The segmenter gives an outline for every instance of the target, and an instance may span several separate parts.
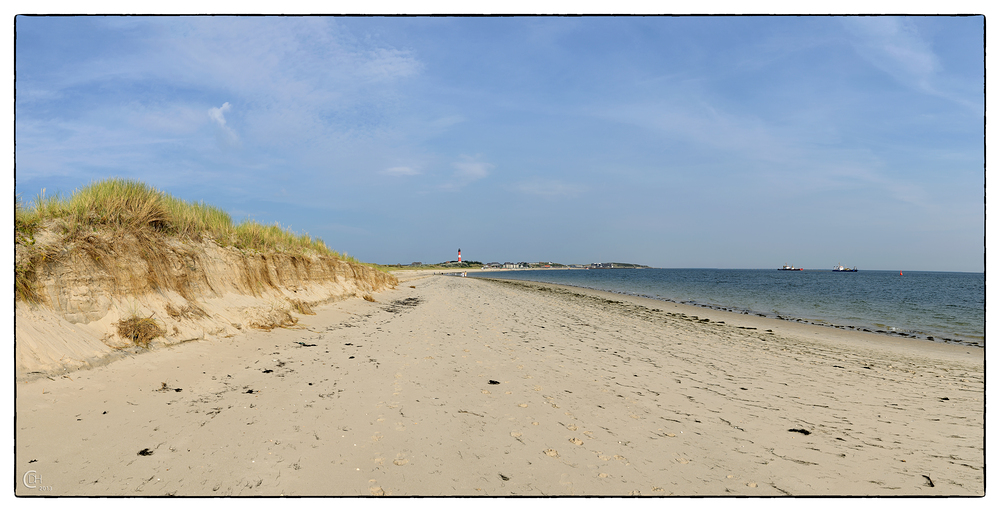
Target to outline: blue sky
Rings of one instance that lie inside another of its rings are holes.
[[[662,267],[776,268],[782,264],[827,269],[838,263],[866,269],[984,271],[984,49],[982,17],[640,17],[618,18],[34,17],[16,20],[15,192],[29,201],[42,189],[66,194],[96,179],[132,177],[188,201],[206,201],[242,219],[281,224],[365,261],[390,264],[452,260],[460,247],[464,258],[484,261],[633,262]]]

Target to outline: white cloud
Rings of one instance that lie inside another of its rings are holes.
[[[452,163],[452,166],[455,170],[452,175],[450,180],[441,187],[446,190],[457,190],[473,182],[487,177],[495,166],[492,164],[481,161],[477,158],[467,156],[463,156],[461,161]]]
[[[422,174],[419,171],[411,167],[403,166],[397,166],[399,167],[394,167],[383,170],[382,174],[393,176],[410,176]]]
[[[210,118],[218,125],[219,131],[219,141],[225,146],[234,146],[239,144],[239,139],[235,132],[227,125],[224,113],[231,110],[231,105],[226,101],[221,107],[209,109],[208,113]]]
[[[219,108],[212,108],[208,111],[210,118],[220,125],[220,126],[225,127],[226,121],[224,116],[224,112],[231,110],[231,106],[227,101]]]
[[[456,170],[452,177],[463,181],[470,182],[484,178],[489,175],[489,171],[496,166],[491,164],[477,161],[467,157],[465,161],[457,162],[453,163],[453,166]]]
[[[304,153],[316,148],[354,144],[360,139],[383,136],[400,107],[397,88],[400,81],[420,73],[424,66],[410,50],[392,48],[377,37],[359,36],[335,18],[236,18],[197,18],[178,20],[154,20],[144,23],[153,53],[134,57],[111,70],[104,69],[100,79],[120,78],[120,69],[127,69],[125,79],[134,81],[153,80],[186,88],[222,90],[238,101],[211,109],[209,114],[229,144],[243,138],[256,147],[299,147]],[[229,118],[234,104],[240,107],[239,139]]]
[[[28,108],[75,112],[69,122],[83,125],[72,135],[79,139],[96,139],[95,134],[116,131],[119,135],[109,139],[132,155],[168,151],[168,146],[186,148],[188,162],[220,157],[215,149],[245,148],[240,165],[281,163],[282,168],[327,169],[332,158],[341,163],[389,143],[399,148],[418,138],[436,135],[457,120],[448,119],[428,130],[426,121],[417,128],[403,124],[409,110],[407,80],[422,72],[423,65],[413,50],[396,47],[364,29],[364,23],[327,17],[283,18],[227,17],[95,19],[104,38],[119,38],[128,51],[116,52],[114,56],[85,53],[81,60],[64,62],[50,78],[18,81],[19,134],[28,119]],[[67,147],[59,144],[60,151],[46,150],[36,152],[34,169],[62,167],[64,162],[80,158],[78,154],[56,155]],[[168,99],[156,93],[134,96],[124,113],[114,95],[103,91],[142,89],[181,91]],[[84,101],[74,101],[71,108],[58,108],[69,90],[89,94]],[[64,139],[69,132],[59,129],[56,123],[41,115],[35,123],[48,122],[47,130]],[[228,101],[222,104],[205,104],[201,98],[208,91]],[[18,152],[21,157],[29,141],[21,136]],[[410,170],[422,175],[423,167],[412,166]],[[388,172],[407,175],[408,171],[398,169]],[[88,153],[96,153],[92,146],[84,146]]]

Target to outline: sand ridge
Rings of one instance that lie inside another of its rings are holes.
[[[375,294],[375,303],[354,299],[321,307],[293,328],[191,343],[55,378],[17,384],[16,475],[35,470],[49,488],[17,486],[17,495],[193,495],[418,496],[599,495],[604,496],[857,495],[984,495],[984,379],[982,349],[861,339],[854,333],[760,319],[558,286],[423,274],[402,281],[396,289]]]

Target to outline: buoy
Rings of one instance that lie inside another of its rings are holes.
[[[904,275],[903,274],[901,270],[900,272],[900,276]]]

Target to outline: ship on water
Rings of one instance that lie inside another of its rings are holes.
[[[842,266],[844,265],[839,264],[838,265],[834,267],[833,272],[858,272],[857,266],[853,268],[853,269]]]
[[[796,268],[792,266],[791,266],[786,263],[780,268],[777,270],[788,271],[801,271],[804,269],[802,268]]]

